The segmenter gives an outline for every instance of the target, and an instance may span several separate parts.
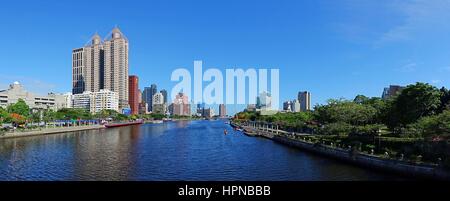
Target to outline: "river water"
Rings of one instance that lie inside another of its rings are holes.
[[[51,135],[0,140],[0,180],[134,180],[169,181],[177,180],[208,181],[212,180],[277,181],[348,180],[402,180],[402,178],[388,174],[365,169],[313,154],[262,138],[248,137],[237,131],[233,131],[230,126],[220,121],[179,121],[160,124],[147,124],[116,128],[103,129]],[[228,129],[228,134],[224,136],[224,129]]]

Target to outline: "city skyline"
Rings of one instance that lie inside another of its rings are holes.
[[[299,91],[307,90],[313,93],[311,105],[322,104],[329,98],[346,98],[351,99],[358,94],[381,97],[383,87],[391,85],[407,85],[418,81],[430,83],[438,87],[449,85],[448,75],[450,62],[447,57],[449,50],[445,45],[449,39],[446,35],[450,27],[440,20],[430,20],[445,18],[448,14],[443,11],[450,7],[448,3],[441,1],[409,1],[393,3],[389,1],[369,2],[359,2],[347,0],[331,3],[319,2],[286,2],[279,4],[264,2],[258,3],[252,17],[244,12],[254,4],[246,2],[232,6],[218,2],[203,2],[183,3],[167,5],[163,3],[150,2],[134,6],[126,4],[122,6],[134,12],[125,12],[119,16],[106,13],[96,22],[85,20],[91,16],[74,17],[63,12],[76,5],[65,6],[58,2],[48,2],[40,9],[48,14],[34,16],[26,12],[39,5],[32,3],[21,5],[8,2],[1,11],[3,19],[12,19],[6,23],[14,29],[14,34],[7,32],[0,33],[1,39],[6,48],[0,52],[0,66],[17,70],[1,76],[0,88],[5,89],[11,82],[20,81],[29,91],[41,94],[52,92],[64,93],[70,91],[70,50],[88,42],[96,32],[103,38],[116,25],[121,28],[132,41],[130,53],[130,74],[139,75],[142,89],[155,82],[160,88],[169,89],[176,83],[170,82],[170,71],[181,66],[192,70],[192,62],[197,59],[204,60],[205,68],[216,67],[220,69],[236,67],[243,68],[280,68],[280,102],[293,99]],[[185,8],[196,8],[196,11],[205,10],[178,21],[174,13],[192,13]],[[235,15],[232,19],[226,14],[218,11],[226,9],[232,11]],[[49,34],[46,28],[58,25],[53,34]],[[23,36],[33,29],[33,39]],[[380,23],[380,19],[397,19],[390,22]],[[44,42],[52,41],[50,47],[44,47]],[[353,19],[363,13],[368,15],[362,18]],[[28,60],[16,59],[27,54]],[[58,13],[58,20],[48,20]],[[19,14],[24,14],[16,19],[10,18]],[[213,12],[216,16],[206,19]],[[109,5],[110,8],[118,8],[117,5]],[[215,29],[206,29],[210,24]],[[425,29],[432,24],[434,29]],[[235,17],[243,21],[234,22]],[[71,23],[81,20],[85,23]],[[413,15],[420,11],[421,15]],[[37,42],[34,38],[41,38]],[[231,29],[235,32],[226,31]]]

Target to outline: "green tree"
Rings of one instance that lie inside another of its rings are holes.
[[[438,110],[439,114],[440,113],[447,109],[450,109],[450,90],[449,90],[444,87],[443,86],[440,90],[441,94],[440,100],[441,102],[440,106]]]
[[[413,128],[423,137],[433,136],[437,135],[441,136],[444,135],[448,137],[449,135],[450,137],[450,110],[446,110],[441,113],[441,114],[429,116],[421,118],[418,122],[412,125]]]
[[[41,120],[41,111],[39,111],[31,113],[30,117],[33,122],[40,122]]]
[[[6,110],[1,107],[0,108],[0,124],[3,124],[1,123],[6,122],[9,117],[9,114]]]
[[[413,85],[409,85],[404,89],[401,92],[397,97],[393,99],[389,108],[387,120],[387,124],[391,129],[399,127],[404,127],[409,124],[416,122],[420,118],[426,116],[435,114],[440,106],[441,102],[440,100],[441,96],[441,92],[435,87],[428,84],[422,83],[417,83]]]
[[[75,120],[80,119],[87,120],[92,119],[93,116],[92,115],[90,112],[83,109],[67,108],[62,108],[64,109],[60,109],[57,113],[56,111],[56,119],[65,120]]]
[[[30,109],[28,105],[27,105],[23,99],[19,99],[17,102],[17,103],[9,105],[7,108],[7,111],[10,113],[15,113],[25,117],[28,117],[30,114]]]
[[[360,104],[363,104],[369,101],[369,98],[363,95],[357,95],[354,100],[353,102]]]
[[[367,124],[373,122],[377,112],[375,108],[369,105],[363,104],[359,104],[352,101],[348,101],[343,99],[340,100],[330,99],[326,105],[319,105],[315,107],[315,117],[320,123],[325,124],[332,123],[341,122],[354,125],[362,125]]]
[[[56,112],[55,112],[52,110],[47,110],[43,112],[43,115],[42,120],[47,124],[49,122],[55,121],[56,119]]]

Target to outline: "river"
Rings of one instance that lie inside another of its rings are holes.
[[[0,180],[36,180],[40,181],[55,180],[125,180],[176,181],[180,180],[199,181],[221,180],[258,181],[323,181],[336,180],[340,181],[355,180],[402,180],[401,177],[365,169],[289,147],[264,138],[248,137],[233,129],[222,121],[178,121],[159,124],[147,124],[116,128],[31,137],[7,139],[0,140]],[[228,134],[224,135],[224,129],[228,129]]]

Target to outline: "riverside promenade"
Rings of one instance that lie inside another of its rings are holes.
[[[27,131],[21,131],[7,132],[3,134],[0,134],[0,139],[14,138],[25,137],[35,136],[46,135],[56,134],[68,132],[82,131],[85,130],[101,129],[106,128],[102,125],[95,124],[97,125],[87,125],[77,126],[61,127],[43,128]]]
[[[329,145],[308,141],[305,137],[312,134],[294,133],[290,133],[279,129],[277,125],[258,122],[248,122],[243,125],[233,125],[243,128],[245,135],[253,137],[264,137],[279,143],[298,148],[303,150],[339,160],[360,166],[368,168],[381,170],[418,178],[441,180],[450,180],[450,171],[436,164],[417,164],[399,159],[385,158],[375,155],[355,151],[350,148],[349,149],[337,147],[333,144]]]

